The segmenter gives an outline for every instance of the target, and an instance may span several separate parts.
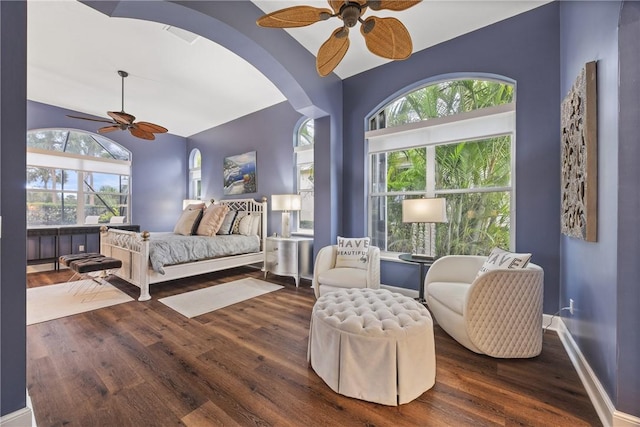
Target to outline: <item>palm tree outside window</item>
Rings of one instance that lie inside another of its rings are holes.
[[[366,133],[369,155],[368,226],[373,244],[390,253],[411,252],[411,225],[402,223],[401,201],[406,198],[443,197],[447,200],[448,222],[435,225],[437,254],[486,254],[495,246],[512,249],[515,243],[514,226],[515,187],[513,180],[515,173],[514,157],[515,139],[515,92],[513,83],[492,79],[467,78],[447,80],[429,84],[399,97],[373,113],[368,120],[369,129]]]

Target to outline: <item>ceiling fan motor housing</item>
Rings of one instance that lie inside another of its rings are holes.
[[[362,13],[362,9],[359,3],[353,2],[345,2],[340,11],[340,16],[348,28],[354,27],[358,21]]]

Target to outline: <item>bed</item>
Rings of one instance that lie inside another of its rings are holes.
[[[139,302],[151,299],[149,288],[151,284],[252,264],[264,263],[264,253],[267,224],[267,206],[266,197],[259,202],[253,199],[238,199],[217,201],[216,204],[223,204],[240,213],[261,216],[257,235],[249,236],[232,235],[207,237],[199,236],[177,236],[172,233],[151,233],[144,231],[140,233],[105,227],[101,229],[100,251],[103,255],[121,260],[122,266],[115,275],[140,288]],[[174,260],[162,258],[167,254],[175,252],[179,254]],[[221,248],[231,252],[220,255],[211,255]],[[211,240],[211,247],[208,246],[207,240]]]

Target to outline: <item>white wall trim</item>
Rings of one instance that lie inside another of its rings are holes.
[[[562,343],[588,394],[592,403],[604,426],[627,427],[640,426],[640,418],[621,412],[616,409],[601,383],[590,366],[568,330],[562,319],[556,319],[557,331]]]
[[[34,413],[32,409],[33,405],[27,390],[25,394],[26,394],[26,407],[0,417],[0,427],[26,427],[28,426],[33,427],[37,426]]]

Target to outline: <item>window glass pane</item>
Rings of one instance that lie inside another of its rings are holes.
[[[53,151],[63,152],[69,131],[56,129],[46,129],[44,130],[31,131],[27,133],[27,146],[31,148],[35,148]]]
[[[301,211],[299,211],[299,229],[309,230],[313,230],[314,226],[314,195],[313,191],[300,191],[301,199]]]
[[[62,171],[59,169],[36,167],[27,167],[27,183],[26,185],[27,189],[60,189],[62,181]]]
[[[64,194],[59,192],[27,191],[27,223],[31,226],[62,225],[71,224],[75,224],[77,216],[77,204],[75,198],[75,194]]]
[[[113,158],[109,152],[99,144],[96,141],[89,133],[70,132],[65,152],[95,157]]]
[[[310,119],[301,125],[299,131],[297,141],[297,146],[303,146],[312,145],[314,142],[314,120]]]
[[[402,222],[402,201],[406,197],[403,195],[396,195],[392,196],[375,196],[371,198],[372,243],[372,245],[380,247],[383,250],[393,252],[411,252],[412,247],[411,242],[411,224]],[[407,199],[421,196],[406,196]]]
[[[77,171],[69,170],[62,170],[63,183],[62,183],[64,190],[69,191],[78,191],[78,183],[79,175]]]
[[[493,247],[510,248],[510,192],[483,192],[481,193],[451,194],[446,195],[448,216],[448,223],[436,224],[436,245],[438,254],[455,254],[486,255]]]
[[[104,147],[109,154],[109,156],[115,159],[128,161],[131,160],[131,156],[130,152],[118,144],[111,140],[96,134],[91,134],[91,137],[95,139],[102,147]]]
[[[378,153],[373,155],[372,166],[372,191],[375,193],[389,191],[421,191],[426,189],[426,147],[395,151],[386,153]]]
[[[299,165],[299,187],[300,192],[307,190],[313,190],[314,186],[314,169],[313,164],[308,164],[304,165]]]
[[[509,186],[511,181],[511,138],[506,136],[483,140],[436,146],[436,189],[459,189],[497,187]]]
[[[377,128],[390,127],[426,120],[433,118],[449,116],[492,106],[507,104],[513,101],[513,85],[495,81],[479,80],[453,80],[433,84],[414,91],[389,104],[383,111],[385,119],[382,127],[378,119]]]
[[[86,172],[84,181],[85,187],[85,191],[92,191],[96,192],[100,191],[111,192],[123,192],[121,189],[122,185],[128,184],[123,180],[121,175],[99,173],[95,172]]]

